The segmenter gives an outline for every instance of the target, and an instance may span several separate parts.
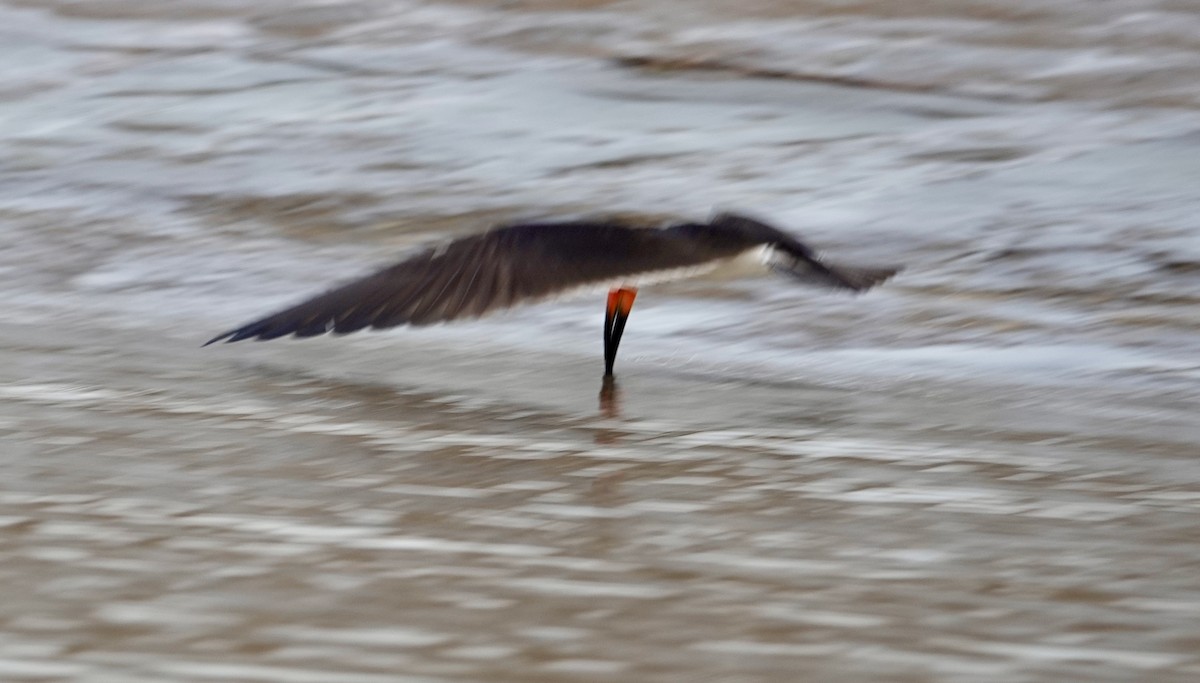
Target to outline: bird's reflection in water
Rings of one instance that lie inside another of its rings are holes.
[[[588,498],[595,506],[614,506],[619,504],[620,485],[624,480],[625,474],[622,470],[599,476],[593,480],[589,489]],[[620,401],[620,391],[614,376],[606,375],[603,380],[599,396],[599,413],[602,420],[621,421]],[[600,446],[617,445],[630,434],[625,430],[620,429],[615,423],[597,428],[594,438],[594,443]]]
[[[603,380],[599,396],[599,416],[604,419],[617,420],[621,419],[620,396],[620,391],[614,376],[606,375]],[[618,442],[626,433],[622,430],[606,426],[598,429],[593,440],[598,445],[610,445]]]
[[[607,418],[620,418],[620,391],[614,376],[608,375],[603,378],[602,385],[599,396],[599,408],[601,416]]]

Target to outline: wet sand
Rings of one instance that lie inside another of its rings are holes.
[[[865,3],[796,10],[762,2],[746,17],[717,2],[685,14],[672,5],[481,3],[236,4],[0,3],[6,76],[0,182],[1,369],[0,681],[99,681],[1190,681],[1200,677],[1198,374],[1197,128],[1192,15],[1169,3],[1121,3],[1107,15],[1074,3],[920,3],[905,17]],[[890,286],[857,299],[804,291],[774,280],[680,284],[643,290],[622,347],[616,396],[601,396],[600,300],[558,301],[463,325],[347,337],[198,348],[212,334],[432,241],[516,216],[631,211],[702,216],[715,205],[748,208],[796,229],[833,255],[909,268]]]

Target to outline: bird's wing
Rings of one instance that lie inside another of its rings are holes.
[[[856,292],[866,291],[887,280],[899,272],[900,268],[890,267],[854,266],[830,263],[816,258],[798,258],[787,255],[781,260],[772,262],[771,267],[775,271],[807,284]]]
[[[770,246],[772,251],[770,261],[772,269],[807,284],[858,292],[867,290],[887,280],[902,269],[895,267],[852,266],[832,263],[825,260],[814,250],[795,237],[757,219],[734,213],[719,213],[710,220],[710,226],[728,233],[734,233],[747,242],[756,241]]]
[[[292,335],[303,337],[406,325],[421,325],[480,316],[498,309],[547,298],[572,289],[613,281],[623,277],[701,265],[713,255],[669,231],[632,227],[612,222],[521,223],[458,239],[444,246],[424,251],[392,266],[245,325],[222,333],[205,344],[254,338],[263,340]]]

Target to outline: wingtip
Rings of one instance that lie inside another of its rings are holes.
[[[248,326],[224,332],[212,338],[203,344],[201,348],[205,347],[218,342],[231,343],[255,336],[255,331],[249,330]]]
[[[868,291],[891,279],[904,268],[900,267],[849,266],[842,264],[832,264],[819,261],[807,261],[791,267],[778,264],[772,266],[773,269],[804,283],[845,291],[856,294]]]
[[[868,291],[891,280],[905,268],[901,266],[886,266],[884,267],[865,267],[845,268],[841,270],[841,274],[846,278],[851,288],[856,292],[860,293]]]

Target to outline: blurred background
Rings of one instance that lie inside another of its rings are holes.
[[[1,0],[0,5],[0,463],[0,680],[117,682],[788,681],[1192,681],[1200,679],[1200,426],[1200,193],[1200,9],[1193,0],[847,0],[461,1]],[[895,282],[858,298],[792,287],[780,279],[644,288],[622,344],[618,404],[600,406],[602,298],[544,304],[471,323],[348,337],[197,348],[212,335],[437,240],[511,219],[615,212],[704,218],[715,208],[745,210],[796,232],[834,258],[908,266]]]

